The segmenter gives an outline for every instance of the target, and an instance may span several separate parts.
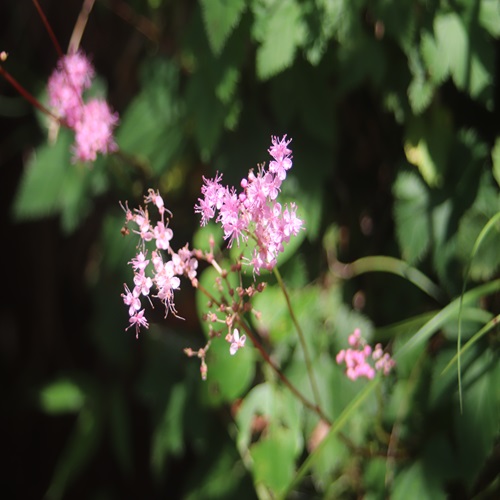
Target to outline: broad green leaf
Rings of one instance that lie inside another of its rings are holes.
[[[258,442],[251,447],[250,452],[253,462],[253,475],[257,484],[262,483],[277,495],[283,491],[292,479],[294,470],[294,444],[291,438],[289,429],[281,428],[280,430],[273,433],[273,435]]]
[[[417,166],[422,176],[430,187],[439,187],[443,182],[443,178],[447,171],[449,159],[453,142],[453,133],[452,120],[450,114],[442,107],[435,106],[422,116],[408,121],[404,148],[408,162]]]
[[[232,356],[229,351],[230,344],[223,337],[213,339],[207,357],[208,373],[206,382],[204,384],[208,401],[213,405],[218,405],[225,402],[231,402],[242,395],[248,388],[253,379],[255,372],[255,355],[251,340],[247,338],[245,346],[239,350]],[[240,335],[245,334],[241,330]]]
[[[243,400],[236,417],[238,428],[237,446],[242,455],[246,452],[252,440],[252,426],[255,416],[262,416],[267,417],[272,415],[273,401],[273,397],[275,390],[271,384],[266,382],[257,385],[252,388]]]
[[[256,324],[257,328],[263,337],[268,337],[274,342],[283,341],[291,336],[295,336],[294,328],[290,316],[281,288],[276,285],[268,285],[263,293],[257,294],[252,300],[255,310],[260,312],[261,316],[259,320]]]
[[[301,8],[297,0],[275,0],[271,2],[256,2],[254,36],[262,44],[258,45],[256,66],[258,78],[262,80],[268,79],[286,69],[293,64],[297,48],[301,46],[306,34],[306,27],[303,22]]]
[[[69,379],[61,379],[44,387],[39,394],[39,402],[43,411],[50,414],[72,413],[80,411],[85,401],[85,394],[75,382]]]
[[[500,430],[499,420],[500,410],[500,394],[498,382],[500,378],[500,367],[497,357],[487,349],[482,356],[476,358],[475,362],[463,376],[463,414],[454,414],[454,426],[457,438],[457,446],[455,452],[458,456],[460,467],[460,475],[471,488],[486,458],[493,452],[494,440]]]
[[[474,25],[467,25],[458,13],[454,12],[436,15],[434,22],[435,39],[432,40],[426,36],[423,40],[422,53],[427,62],[431,75],[436,83],[441,82],[449,72],[458,88],[467,92],[474,98],[479,98],[489,106],[491,97],[492,74],[494,61],[494,54],[490,43],[485,39],[484,34]]]
[[[201,0],[204,21],[211,48],[215,55],[220,54],[229,36],[239,21],[245,9],[246,0]]]
[[[59,213],[63,205],[64,187],[67,182],[67,178],[76,175],[76,166],[71,163],[71,143],[73,139],[72,134],[66,130],[60,130],[57,141],[52,145],[43,145],[34,152],[27,164],[17,193],[13,209],[15,218],[19,220],[36,219],[53,215]]]
[[[391,498],[395,500],[407,500],[410,491],[413,498],[430,498],[438,500],[447,498],[435,476],[436,471],[427,470],[421,461],[415,461],[408,467],[402,470],[397,476],[394,482],[394,487],[392,493]]]
[[[171,455],[177,455],[181,454],[184,448],[184,415],[186,404],[187,391],[184,384],[178,383],[173,386],[170,393],[170,397],[166,406],[156,425],[152,436],[151,453],[151,462],[154,472],[159,476],[164,473],[164,469],[167,458]]]
[[[164,60],[156,59],[145,63],[143,69],[143,85],[140,92],[128,107],[121,119],[116,138],[121,150],[135,158],[139,164],[143,164],[146,175],[150,175],[149,166],[155,173],[160,174],[168,169],[183,144],[184,136],[180,122],[183,112],[178,93],[178,71],[175,65]]]
[[[396,233],[398,241],[403,257],[410,265],[415,263],[424,256],[428,249],[430,244],[431,227],[429,217],[429,195],[426,187],[422,180],[414,173],[407,172],[403,172],[398,175],[393,187],[395,199],[394,212],[396,224]]]
[[[481,0],[479,10],[479,23],[482,27],[488,31],[491,36],[496,37],[500,37],[500,11],[499,4],[497,0]]]
[[[481,244],[476,250],[474,256],[471,256],[472,249],[482,229],[491,219],[482,211],[471,209],[461,220],[458,235],[458,242],[460,255],[467,261],[470,267],[469,274],[471,279],[476,280],[491,279],[500,266],[500,256],[498,252],[498,247],[500,243],[500,224],[498,221],[490,227],[488,233],[484,235]]]

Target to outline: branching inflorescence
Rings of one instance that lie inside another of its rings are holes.
[[[150,190],[144,200],[145,206],[132,210],[123,205],[126,216],[126,226],[136,225],[131,230],[140,237],[137,255],[130,261],[134,274],[132,290],[126,284],[122,297],[129,310],[129,328],[134,327],[138,336],[141,328],[150,327],[141,300],[159,299],[165,307],[165,314],[171,313],[177,316],[173,294],[180,286],[180,277],[187,277],[194,287],[201,288],[196,278],[198,262],[202,260],[213,266],[219,274],[217,281],[217,297],[206,290],[201,290],[209,297],[208,312],[204,317],[209,324],[209,339],[206,345],[199,350],[185,349],[186,355],[200,357],[202,377],[206,377],[205,357],[212,338],[221,335],[223,330],[227,330],[225,338],[230,345],[229,350],[232,356],[245,345],[246,337],[236,326],[242,321],[243,315],[251,310],[250,299],[255,293],[262,292],[265,287],[264,283],[233,289],[227,278],[229,272],[241,273],[243,266],[251,267],[254,277],[263,269],[272,269],[276,264],[278,254],[283,251],[284,245],[303,228],[303,221],[296,216],[296,204],[282,206],[277,200],[281,185],[292,165],[289,143],[285,136],[281,139],[273,137],[269,152],[273,159],[267,170],[261,165],[256,175],[252,170],[241,182],[242,192],[238,194],[235,188],[221,185],[222,175],[217,174],[214,179],[204,179],[201,197],[194,210],[201,215],[201,224],[205,225],[213,217],[222,226],[229,248],[236,239],[237,245],[254,243],[253,258],[244,262],[242,258],[228,270],[222,269],[214,257],[212,244],[209,251],[192,250],[186,245],[175,253],[170,244],[173,234],[167,215],[172,215],[166,209],[160,193]],[[152,222],[150,213],[153,209],[156,220]],[[222,331],[215,328],[218,323],[223,325]]]
[[[206,355],[213,338],[223,336],[229,344],[229,353],[234,356],[244,346],[248,336],[267,361],[278,370],[263,350],[244,318],[249,311],[259,315],[252,309],[251,298],[265,289],[265,282],[256,283],[255,278],[264,270],[272,270],[276,265],[278,256],[286,244],[303,229],[303,222],[296,214],[296,204],[283,205],[278,202],[281,185],[292,165],[290,143],[285,136],[280,139],[273,137],[269,153],[273,159],[267,169],[262,164],[255,174],[252,169],[241,182],[241,193],[232,187],[222,185],[222,175],[218,174],[212,179],[203,178],[202,195],[195,207],[195,212],[201,214],[201,226],[213,219],[221,226],[229,248],[233,244],[253,244],[252,258],[246,260],[242,257],[228,269],[221,268],[214,254],[214,242],[210,241],[210,250],[189,249],[188,243],[176,252],[171,247],[173,232],[169,225],[171,214],[165,207],[161,195],[150,188],[142,206],[133,210],[124,204],[126,233],[130,228],[140,239],[135,257],[130,261],[134,274],[132,289],[125,283],[122,296],[129,313],[129,328],[134,327],[138,338],[141,328],[149,328],[143,303],[144,299],[153,306],[152,298],[158,300],[164,305],[165,315],[171,313],[178,317],[175,305],[174,294],[179,288],[183,276],[208,297],[207,310],[203,317],[210,327],[206,346],[196,350],[185,348],[185,354],[201,359],[200,369],[203,380],[207,375]],[[393,365],[392,359],[377,345],[373,352],[356,330],[349,339],[352,349],[342,350],[337,357],[337,363],[346,363],[348,377],[353,380],[359,377],[373,378],[376,371],[389,372]],[[204,261],[215,268],[218,274],[215,284],[216,293],[204,289],[196,278],[199,261]],[[243,288],[241,272],[245,267],[251,268],[255,283]],[[233,287],[228,277],[229,273],[236,273],[241,286]],[[375,363],[374,367],[366,361],[370,355]]]

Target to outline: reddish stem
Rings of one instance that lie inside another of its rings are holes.
[[[24,98],[31,104],[38,109],[44,113],[50,116],[56,120],[60,123],[62,123],[59,117],[58,117],[52,112],[42,104],[31,94],[23,87],[17,81],[14,77],[12,77],[0,64],[0,73],[19,93]]]
[[[320,407],[307,399],[292,383],[283,373],[277,365],[272,360],[269,355],[264,349],[251,330],[245,322],[239,319],[239,323],[246,333],[263,358],[274,371],[280,379],[297,398],[308,408],[316,414],[329,425],[332,423],[328,416],[326,416]]]
[[[60,46],[50,25],[38,1],[39,0],[33,0],[34,5],[38,12],[47,31],[58,54],[60,59],[64,54]]]

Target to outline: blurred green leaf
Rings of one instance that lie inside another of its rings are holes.
[[[55,500],[65,498],[65,492],[69,485],[78,476],[82,474],[83,470],[95,452],[99,444],[102,431],[102,416],[98,407],[92,410],[88,407],[82,409],[79,414],[72,434],[69,439],[61,456],[58,461],[46,495],[46,499]]]
[[[500,186],[500,137],[497,137],[491,152],[493,167],[493,175],[498,185]]]
[[[403,257],[410,265],[415,263],[424,256],[429,248],[430,242],[431,229],[429,217],[429,195],[426,187],[422,180],[414,173],[410,172],[402,172],[398,176],[394,185],[394,193],[395,199],[394,212],[396,224],[396,233],[399,245],[401,249]]]
[[[257,484],[262,483],[276,494],[282,492],[293,477],[294,467],[294,446],[293,441],[290,437],[290,431],[282,427],[279,431],[275,431],[272,436],[262,440],[252,446],[250,452],[253,462],[253,472],[255,480]]]
[[[75,382],[69,379],[60,379],[42,388],[39,394],[39,399],[40,405],[43,411],[50,414],[74,413],[81,410],[86,399],[85,394]]]
[[[463,377],[464,392],[463,397],[463,415],[455,414],[454,425],[457,438],[457,447],[456,452],[459,458],[460,468],[460,476],[465,480],[467,485],[471,488],[487,456],[492,453],[494,440],[500,430],[499,420],[500,410],[500,393],[498,383],[500,379],[500,367],[497,357],[492,353],[488,351],[475,359],[470,369],[466,371]]]
[[[179,83],[178,69],[174,64],[164,59],[146,60],[143,65],[142,72],[142,89],[134,99],[121,118],[121,122],[116,135],[117,142],[124,153],[131,155],[152,168],[155,173],[160,174],[168,170],[183,144],[184,138],[181,120],[183,116],[183,108],[178,89]]]
[[[290,67],[293,63],[297,48],[301,46],[305,38],[307,30],[302,18],[300,4],[295,0],[274,0],[272,1],[256,1],[253,5],[255,17],[255,24],[253,28],[253,36],[261,43],[258,47],[256,58],[256,67],[258,79],[266,80]]]
[[[397,476],[395,480],[391,498],[395,500],[407,500],[409,491],[416,498],[430,498],[438,500],[447,498],[436,477],[436,470],[427,470],[422,462],[417,461],[401,471]]]
[[[207,380],[204,384],[206,391],[206,396],[211,404],[218,405],[224,402],[230,402],[241,396],[248,388],[253,379],[255,372],[255,354],[250,339],[247,338],[245,347],[238,350],[236,354],[232,356],[229,351],[230,344],[223,338],[225,333],[222,338],[213,338],[207,358],[208,372]],[[245,334],[241,330],[240,335]]]
[[[229,36],[239,21],[245,9],[245,0],[233,0],[228,2],[227,0],[202,0],[201,3],[202,4],[203,16],[208,37],[212,51],[217,55],[220,54]]]
[[[173,386],[171,391],[169,400],[155,428],[152,438],[152,452],[151,461],[154,472],[159,476],[163,475],[166,460],[170,454],[178,456],[184,451],[184,415],[186,404],[187,393],[185,384],[180,383]]]

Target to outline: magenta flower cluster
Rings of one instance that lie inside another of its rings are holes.
[[[377,344],[373,350],[362,337],[359,329],[355,329],[353,333],[349,336],[348,341],[351,347],[345,350],[341,350],[336,357],[337,364],[346,364],[346,375],[350,380],[355,380],[361,377],[373,379],[377,371],[381,371],[384,375],[388,375],[394,366],[395,362],[388,353],[384,353],[381,344]],[[371,358],[372,363],[368,362]]]
[[[215,217],[216,222],[221,224],[229,248],[236,239],[238,245],[252,237],[256,243],[251,262],[255,274],[260,274],[261,269],[271,270],[276,264],[278,254],[283,251],[283,245],[289,241],[292,235],[297,235],[303,226],[303,222],[296,214],[296,205],[292,203],[282,206],[277,200],[281,185],[287,175],[287,171],[292,167],[291,150],[287,147],[291,141],[286,139],[286,135],[282,138],[272,137],[272,144],[268,151],[273,158],[267,170],[261,166],[256,174],[251,169],[247,177],[241,181],[242,192],[238,193],[234,187],[223,186],[221,174],[212,179],[203,178],[202,196],[194,210],[202,215],[201,224],[204,225]]]
[[[150,189],[148,194],[145,198],[145,208],[140,207],[133,211],[125,206],[127,232],[129,223],[137,226],[131,230],[140,237],[137,254],[129,263],[134,271],[133,286],[132,290],[124,283],[125,291],[122,295],[124,303],[128,306],[129,318],[129,324],[127,328],[135,327],[137,338],[141,327],[148,328],[149,326],[142,303],[141,298],[146,299],[151,303],[151,297],[158,298],[163,304],[165,308],[165,316],[170,312],[177,316],[174,300],[174,293],[180,286],[180,276],[184,275],[193,282],[196,278],[198,262],[193,256],[187,245],[175,253],[169,244],[174,232],[168,226],[167,210],[160,194]],[[151,221],[147,205],[153,205],[158,213],[159,217],[155,224]],[[149,257],[147,247],[150,242],[155,248]],[[161,250],[165,250],[170,258],[165,261]],[[151,290],[157,291],[153,296]]]
[[[106,154],[117,150],[117,146],[114,140],[113,131],[118,122],[118,115],[112,111],[105,100],[97,98],[93,98],[84,103],[83,93],[86,89],[90,88],[95,71],[88,58],[80,52],[63,56],[58,62],[56,68],[48,80],[48,87],[49,103],[59,117],[69,127],[75,131],[75,143],[73,149],[75,160],[90,161],[95,161],[98,153]]]

